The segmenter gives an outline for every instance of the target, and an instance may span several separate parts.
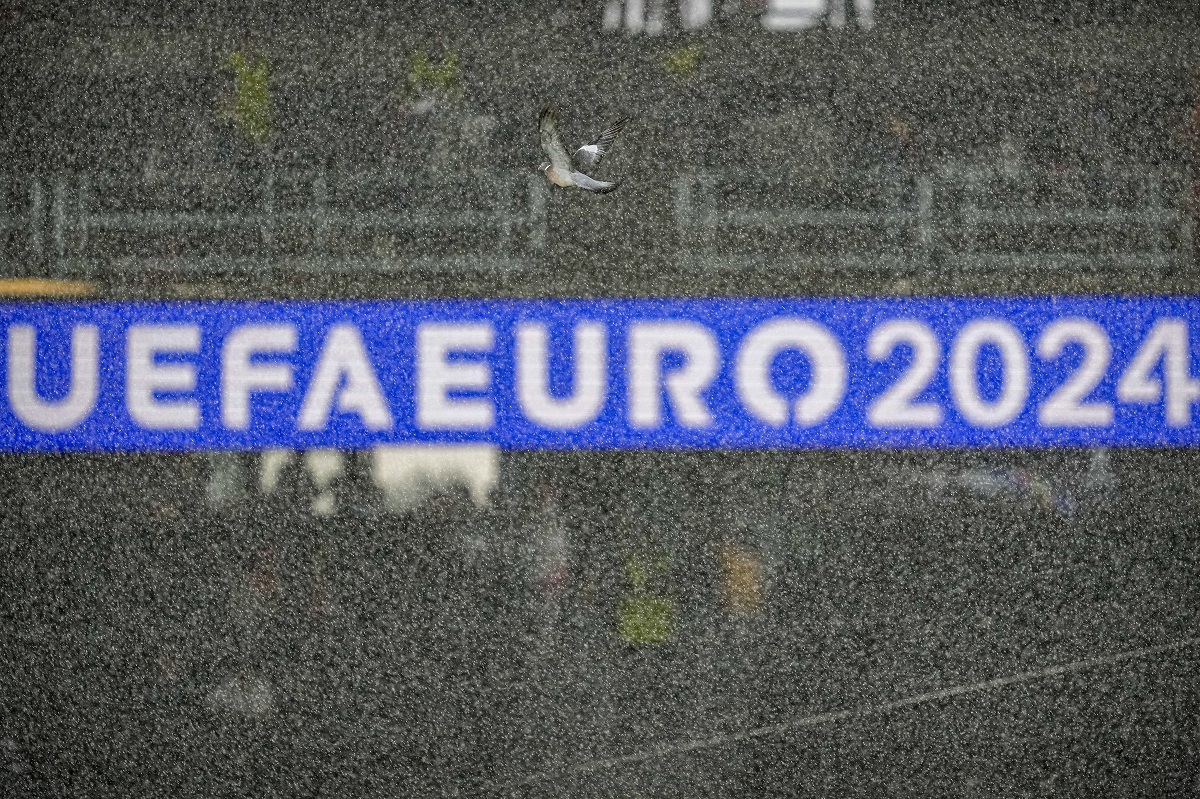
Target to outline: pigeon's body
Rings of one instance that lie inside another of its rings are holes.
[[[618,134],[628,122],[628,118],[622,118],[604,130],[596,140],[578,148],[569,156],[557,128],[557,114],[552,105],[545,105],[539,117],[539,133],[540,143],[550,160],[541,165],[541,169],[552,184],[562,187],[574,187],[595,193],[606,193],[614,190],[620,185],[619,181],[610,182],[594,179],[581,170],[593,168],[599,164]]]
[[[549,181],[554,184],[561,187],[571,187],[576,185],[573,179],[574,171],[567,171],[556,169],[551,163],[545,171],[546,176]]]

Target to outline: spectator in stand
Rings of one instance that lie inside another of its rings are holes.
[[[867,137],[865,149],[865,162],[869,164],[872,175],[866,190],[886,207],[896,208],[911,202],[917,177],[924,165],[921,141],[908,119],[894,111],[887,113],[873,125]],[[900,227],[891,227],[886,234],[892,246],[900,246]]]
[[[252,46],[248,45],[230,54],[223,63],[221,72],[232,72],[233,82],[229,92],[223,96],[217,118],[232,128],[235,136],[222,138],[229,149],[228,154],[235,166],[258,165],[270,157],[275,128],[270,87],[270,65],[268,60]]]
[[[356,452],[347,456],[342,474],[337,479],[333,487],[336,498],[336,514],[346,520],[353,526],[364,526],[383,512],[383,497],[380,488],[373,478],[369,452]]]
[[[884,160],[900,169],[907,170],[914,170],[920,167],[923,159],[917,134],[908,120],[895,113],[888,115],[882,135],[881,149]]]
[[[268,83],[269,79],[269,62],[260,53],[249,57],[241,51],[235,51],[226,59],[225,66],[234,72],[234,84],[230,117],[235,127],[249,140],[257,144],[263,144],[270,140],[274,131],[273,117]]]

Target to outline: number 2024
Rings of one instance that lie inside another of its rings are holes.
[[[1030,388],[1029,358],[1023,337],[1013,326],[999,319],[978,319],[963,326],[951,348],[948,373],[951,396],[958,411],[973,427],[996,428],[1014,421],[1025,408]],[[1063,318],[1045,326],[1037,342],[1036,353],[1044,362],[1059,359],[1069,344],[1082,346],[1083,360],[1038,408],[1038,422],[1045,427],[1107,427],[1115,421],[1112,402],[1086,399],[1104,378],[1113,354],[1108,334],[1101,326],[1085,318]],[[868,422],[878,428],[930,428],[942,424],[945,410],[938,403],[915,401],[937,373],[942,354],[938,339],[926,324],[912,320],[892,320],[874,329],[866,346],[868,357],[875,362],[887,360],[900,345],[909,345],[913,354],[907,369],[868,408]],[[1116,398],[1123,403],[1150,404],[1164,401],[1166,423],[1175,428],[1191,424],[1191,407],[1200,397],[1200,381],[1191,377],[1187,324],[1182,319],[1167,318],[1156,321],[1117,383]],[[994,346],[1000,354],[1003,371],[1000,390],[994,398],[983,397],[978,380],[978,362],[983,346]]]

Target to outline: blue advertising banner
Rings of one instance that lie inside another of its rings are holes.
[[[384,443],[486,442],[508,449],[887,448],[1114,446],[1195,446],[1200,440],[1195,411],[1200,389],[1192,361],[1200,331],[1200,298],[924,298],[920,299],[717,299],[9,304],[0,306],[0,451],[25,451],[361,448]]]

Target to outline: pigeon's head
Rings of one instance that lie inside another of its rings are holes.
[[[538,167],[538,171],[544,173],[550,168],[551,164],[549,161],[542,161]]]

